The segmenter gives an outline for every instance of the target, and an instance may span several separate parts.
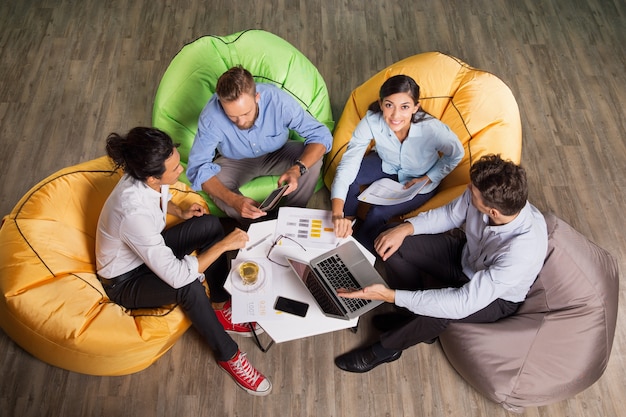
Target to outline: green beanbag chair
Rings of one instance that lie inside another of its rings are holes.
[[[308,112],[332,131],[334,125],[328,92],[324,80],[316,68],[305,56],[289,43],[277,36],[263,30],[248,30],[226,36],[204,36],[185,46],[181,50],[173,59],[162,78],[156,94],[153,110],[153,125],[169,134],[175,142],[180,142],[181,162],[186,169],[188,157],[197,129],[199,115],[214,92],[218,78],[231,67],[241,65],[251,72],[256,81],[274,84],[292,95],[302,106]],[[279,176],[257,177],[239,189],[243,194],[258,201],[263,200],[275,187]],[[219,216],[226,216],[206,194],[202,192],[212,214]],[[297,140],[304,140],[292,131],[291,138]],[[184,174],[180,180],[188,184],[190,183]],[[317,188],[324,186],[321,177]]]

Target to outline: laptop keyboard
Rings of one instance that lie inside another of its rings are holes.
[[[306,285],[309,290],[323,311],[329,314],[333,314],[339,316],[343,316],[344,312],[339,309],[335,304],[328,293],[323,289],[319,281],[315,278],[311,278],[306,280]],[[310,273],[313,274],[312,270]]]
[[[352,275],[338,255],[334,255],[319,262],[317,266],[323,273],[335,290],[342,289],[361,289],[361,286]],[[371,302],[371,300],[342,298],[351,312],[355,311]]]

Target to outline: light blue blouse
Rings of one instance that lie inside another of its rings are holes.
[[[375,149],[382,161],[382,168],[385,173],[398,175],[399,182],[404,183],[409,180],[427,175],[432,182],[419,192],[427,193],[435,189],[444,177],[452,171],[464,157],[464,150],[456,134],[446,125],[434,117],[429,117],[424,120],[411,124],[407,138],[401,144],[397,137],[384,120],[381,112],[375,113],[368,111],[365,117],[360,121],[355,130],[339,165],[331,187],[331,198],[337,198],[345,201],[349,187],[354,181],[358,173],[362,159],[372,139],[375,140]]]

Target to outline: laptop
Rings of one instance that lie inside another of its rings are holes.
[[[337,290],[342,288],[347,289],[360,289],[376,283],[386,285],[384,280],[370,263],[354,241],[350,241],[307,262],[295,259],[287,256],[286,259],[291,268],[302,281],[310,292],[322,311],[326,316],[348,320],[358,317],[380,305],[383,301],[344,298],[337,295]]]

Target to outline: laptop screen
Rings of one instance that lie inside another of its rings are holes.
[[[336,317],[344,317],[345,313],[338,306],[336,301],[323,289],[321,284],[316,278],[315,274],[309,265],[290,258],[286,258],[293,270],[303,282],[319,306],[322,311]]]
[[[301,280],[307,285],[307,280],[311,273],[312,273],[311,269],[308,264],[289,258],[286,258],[287,260]]]

